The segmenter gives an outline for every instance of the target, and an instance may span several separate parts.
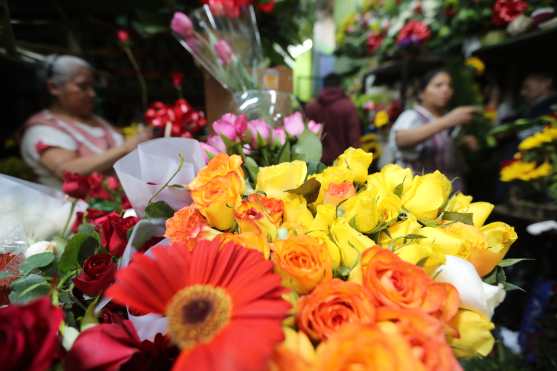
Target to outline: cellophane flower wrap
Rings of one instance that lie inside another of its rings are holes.
[[[180,43],[194,58],[208,72],[223,86],[233,92],[238,92],[257,88],[257,68],[261,67],[263,62],[261,42],[253,7],[246,4],[240,4],[234,7],[234,11],[227,11],[228,7],[205,5],[188,15],[180,12],[175,13],[171,23],[171,27],[176,37]]]

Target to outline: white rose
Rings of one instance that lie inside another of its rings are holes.
[[[445,264],[439,267],[435,274],[435,281],[450,283],[456,288],[459,293],[461,303],[461,307],[480,312],[490,318],[491,318],[495,309],[505,298],[505,292],[502,285],[496,286],[487,284],[482,281],[473,264],[468,261],[458,257],[452,256],[446,256]]]
[[[30,256],[46,252],[50,252],[54,253],[56,248],[56,246],[53,242],[45,241],[40,241],[35,243],[28,247],[25,251],[25,258],[29,258]]]

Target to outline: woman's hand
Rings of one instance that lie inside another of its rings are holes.
[[[449,127],[453,127],[463,125],[468,123],[474,118],[474,114],[478,113],[480,109],[474,106],[461,106],[463,107],[458,107],[452,110],[447,114],[444,117],[449,126]]]
[[[150,139],[153,137],[153,133],[152,128],[143,128],[145,129],[140,129],[140,130],[137,134],[132,137],[127,139],[124,143],[124,145],[128,152],[130,152],[135,149],[137,145]]]

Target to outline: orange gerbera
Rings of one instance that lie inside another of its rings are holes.
[[[151,257],[140,254],[136,255],[130,265],[117,274],[116,282],[107,291],[106,295],[138,312],[164,314],[168,321],[168,335],[182,351],[173,368],[174,371],[194,368],[199,371],[220,370],[260,370],[265,368],[271,358],[274,348],[283,338],[281,323],[288,313],[290,305],[280,297],[286,290],[280,286],[280,277],[273,273],[273,265],[256,251],[234,244],[227,244],[221,250],[219,242],[201,240],[191,252],[177,245],[153,248]]]

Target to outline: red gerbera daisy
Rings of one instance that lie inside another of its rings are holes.
[[[166,248],[154,247],[152,257],[138,254],[129,266],[118,273],[116,283],[108,289],[106,295],[136,311],[166,315],[168,322],[168,334],[182,351],[172,370],[194,369],[199,371],[210,370],[261,370],[265,368],[275,345],[283,339],[281,323],[291,306],[280,297],[286,290],[280,286],[280,277],[273,273],[273,265],[258,252],[232,243],[219,247],[219,243],[201,240],[191,252],[177,244]]]

